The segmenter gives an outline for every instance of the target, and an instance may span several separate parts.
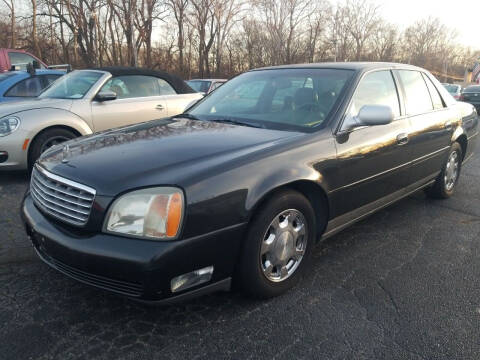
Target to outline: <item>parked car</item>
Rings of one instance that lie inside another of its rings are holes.
[[[222,85],[228,80],[226,79],[193,79],[187,81],[187,84],[196,91],[201,93],[208,94]]]
[[[35,60],[41,69],[47,68],[47,65],[39,59],[33,55],[25,51],[12,49],[0,48],[0,73],[5,72],[12,71],[12,66],[16,66],[18,70],[26,70],[28,64],[32,64]]]
[[[442,84],[445,88],[456,100],[460,100],[461,95],[462,91],[462,86],[460,85],[443,83]]]
[[[0,155],[0,169],[26,169],[32,165],[42,152],[54,145],[79,136],[86,135],[112,128],[175,115],[179,113],[203,96],[193,91],[184,81],[175,76],[166,73],[142,69],[107,67],[95,69],[74,71],[61,78],[34,100],[0,106]]]
[[[31,99],[36,97],[46,88],[65,73],[64,71],[45,69],[37,70],[32,74],[26,71],[13,71],[2,73],[0,73],[0,103]]]
[[[298,282],[307,265],[316,241],[326,239],[349,225],[418,190],[425,189],[430,196],[447,199],[454,193],[463,163],[472,156],[478,131],[479,118],[472,105],[455,101],[434,77],[424,69],[408,65],[381,63],[331,63],[273,67],[251,71],[236,77],[180,115],[73,140],[48,150],[34,166],[29,194],[23,200],[22,211],[27,231],[40,258],[58,271],[87,284],[145,301],[171,302],[217,290],[229,290],[233,278],[247,293],[260,297],[278,296]]]
[[[465,88],[462,93],[460,100],[471,104],[475,106],[478,112],[480,112],[480,85],[472,85]]]

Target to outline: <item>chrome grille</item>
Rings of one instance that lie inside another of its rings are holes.
[[[58,176],[47,171],[36,165],[33,170],[30,185],[30,192],[35,203],[42,211],[60,219],[65,222],[79,226],[85,225],[88,220],[96,193],[95,189],[89,187]]]

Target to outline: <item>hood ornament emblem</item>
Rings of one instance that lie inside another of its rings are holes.
[[[63,146],[62,157],[62,163],[68,163],[68,157],[71,155],[69,146],[68,144]]]

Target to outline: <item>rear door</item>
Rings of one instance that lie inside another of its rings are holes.
[[[127,75],[110,78],[100,91],[114,91],[118,97],[114,100],[100,102],[95,100],[92,101],[92,112],[95,131],[99,131],[131,124],[162,118],[168,116],[167,102],[164,93],[170,91],[168,88],[165,90],[166,85],[171,86],[163,80],[153,76],[137,75]]]
[[[438,91],[433,83],[426,74],[413,70],[396,70],[395,72],[400,80],[404,95],[406,113],[410,120],[411,128],[409,137],[410,151],[412,152],[411,183],[420,183],[433,178],[437,175],[444,163],[450,143],[455,122],[456,124],[455,112],[449,109],[444,103]]]
[[[336,137],[337,157],[339,161],[340,186],[336,191],[343,208],[339,210],[339,215],[346,213],[386,197],[405,188],[408,184],[409,178],[409,153],[408,148],[409,120],[402,115],[400,99],[395,80],[390,70],[381,70],[368,73],[361,79],[352,99],[346,117],[357,116],[360,109],[365,105],[385,105],[391,107],[395,117],[394,121],[385,125],[357,127],[350,131],[340,131]]]

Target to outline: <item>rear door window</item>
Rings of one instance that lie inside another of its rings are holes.
[[[427,75],[423,74],[424,79],[427,85],[433,104],[433,106],[435,110],[444,108],[444,105],[440,95],[437,89],[430,79],[429,79]]]
[[[405,102],[407,115],[416,115],[429,112],[433,110],[433,105],[429,90],[420,72],[413,70],[398,70],[397,72],[404,88],[406,100]]]
[[[7,97],[35,97],[39,95],[43,88],[40,78],[38,76],[34,76],[21,81],[9,89],[5,95]]]
[[[363,77],[358,86],[352,99],[349,111],[349,116],[357,116],[361,108],[366,105],[382,105],[389,106],[392,110],[395,117],[400,117],[400,108],[398,95],[395,83],[391,71],[387,70],[383,70],[369,73]]]
[[[169,83],[162,79],[156,77],[140,75],[126,75],[112,78],[102,87],[102,91],[108,90],[116,93],[118,99],[146,97],[175,94],[176,93]]]
[[[157,80],[159,88],[159,94],[162,95],[172,95],[176,94],[176,92],[172,86],[165,80],[160,78],[157,78]]]

